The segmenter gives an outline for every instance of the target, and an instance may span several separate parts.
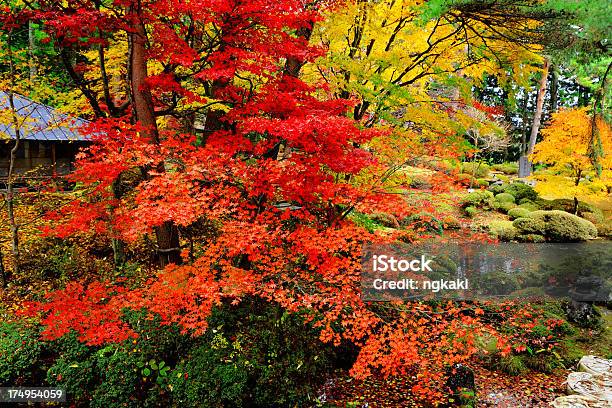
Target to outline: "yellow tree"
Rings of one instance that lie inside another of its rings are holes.
[[[598,178],[610,188],[612,185],[610,176],[612,172],[612,131],[609,124],[599,116],[594,119],[588,114],[588,108],[580,108],[559,111],[553,115],[550,125],[542,130],[543,140],[535,146],[534,152],[531,158],[533,162],[539,162],[549,164],[552,170],[567,175],[573,179],[573,184],[577,189],[582,178],[588,176],[594,179]],[[589,155],[589,149],[593,132],[593,124],[601,140],[601,150],[603,154],[599,163],[602,169],[601,176],[598,176],[597,172]]]

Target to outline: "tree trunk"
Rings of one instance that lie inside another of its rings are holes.
[[[10,86],[7,92],[11,119],[15,134],[15,142],[13,147],[10,151],[9,160],[9,167],[7,177],[6,205],[10,231],[11,251],[14,263],[13,270],[15,275],[19,273],[20,254],[19,239],[19,226],[16,220],[15,209],[15,191],[14,187],[15,177],[15,165],[17,154],[21,141],[21,127],[14,103],[14,96],[15,78],[16,74],[13,60],[12,47],[12,30],[8,34],[8,40],[7,44],[8,52],[10,82]]]
[[[139,19],[134,28],[134,32],[128,33],[130,40],[130,69],[129,75],[134,113],[136,118],[144,128],[143,134],[149,138],[150,142],[156,144],[160,141],[151,94],[146,84],[147,73],[146,44],[147,36],[144,24]],[[158,248],[158,257],[159,263],[162,268],[171,263],[181,264],[179,234],[178,229],[173,222],[168,221],[155,228]],[[164,172],[163,162],[157,170]],[[140,15],[140,10],[135,10],[136,15]]]
[[[591,129],[588,150],[588,155],[595,169],[598,176],[601,176],[602,168],[600,161],[604,154],[601,138],[597,128],[597,113],[598,107],[603,111],[606,104],[605,98],[606,96],[606,90],[607,78],[612,68],[612,62],[609,63],[605,72],[601,80],[600,88],[596,91],[592,107],[591,118]]]
[[[34,82],[38,74],[36,55],[37,46],[36,41],[34,27],[32,21],[28,21],[28,38],[29,70],[29,75],[30,83]]]
[[[520,164],[523,168],[519,170],[519,177],[528,177],[531,173],[531,166],[528,162],[529,156],[533,153],[540,127],[542,118],[544,101],[546,93],[549,64],[545,58],[542,75],[536,100],[536,105],[527,149],[524,155],[521,159]]]
[[[4,267],[3,256],[2,249],[0,246],[0,278],[2,282],[2,287],[4,288],[8,285],[8,280],[5,268]]]
[[[551,68],[550,71],[551,75],[550,96],[550,110],[551,114],[556,112],[558,107],[558,81],[559,81],[557,69],[556,65],[551,64]]]

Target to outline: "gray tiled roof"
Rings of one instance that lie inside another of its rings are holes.
[[[72,118],[59,112],[53,108],[33,101],[18,94],[14,94],[14,104],[19,120],[24,123],[21,127],[21,137],[25,140],[52,141],[87,141],[89,138],[78,132],[78,128],[89,122],[80,118]],[[0,111],[2,111],[0,123],[0,139],[15,139],[15,132],[12,124],[7,124],[9,116],[7,114],[10,106],[8,94],[4,91],[0,91]]]

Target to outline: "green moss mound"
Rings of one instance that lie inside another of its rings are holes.
[[[490,166],[484,163],[464,162],[461,166],[461,172],[472,175],[477,178],[484,178],[488,176],[490,172]]]
[[[513,225],[512,221],[492,221],[488,226],[490,233],[495,236],[502,241],[509,241],[513,240],[516,236],[518,232],[516,228]]]
[[[534,201],[537,199],[538,195],[536,191],[530,186],[526,184],[519,182],[515,182],[510,184],[497,185],[490,188],[489,190],[495,194],[506,193],[510,194],[514,197],[516,202],[520,202],[520,200],[524,199],[528,199]]]
[[[519,218],[513,221],[513,226],[522,234],[530,234],[545,235],[546,227],[545,223],[542,219],[536,218],[526,217],[522,217],[524,218]]]
[[[492,202],[494,197],[493,193],[487,190],[478,190],[473,192],[469,193],[461,200],[461,204],[463,208],[472,207],[482,208],[483,207],[490,206]]]
[[[515,203],[515,198],[512,194],[506,193],[500,193],[496,195],[495,196],[495,200],[499,202],[511,203]]]
[[[518,172],[519,168],[518,163],[503,163],[499,164],[495,164],[491,166],[491,169],[497,171],[503,172],[505,174],[511,175],[518,174]]]
[[[515,219],[528,217],[531,211],[525,208],[516,207],[511,209],[510,209],[507,214],[509,215],[511,219],[515,220]]]
[[[530,212],[539,210],[540,209],[538,205],[529,200],[523,202],[517,207],[530,211]]]
[[[597,237],[597,229],[594,224],[575,215],[562,211],[555,210],[549,211],[540,210],[530,213],[528,217],[518,218],[513,222],[513,226],[519,231],[519,235],[530,235],[532,234],[544,236],[548,242],[577,242],[589,240]]]

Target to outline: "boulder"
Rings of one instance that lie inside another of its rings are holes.
[[[595,375],[600,374],[608,374],[612,375],[612,360],[599,357],[591,355],[588,355],[581,358],[578,364],[578,368],[580,371],[590,373]]]
[[[568,375],[567,382],[567,390],[570,395],[575,394],[593,398],[599,401],[607,401],[612,406],[612,375],[606,374],[593,374],[585,372],[573,372]]]

